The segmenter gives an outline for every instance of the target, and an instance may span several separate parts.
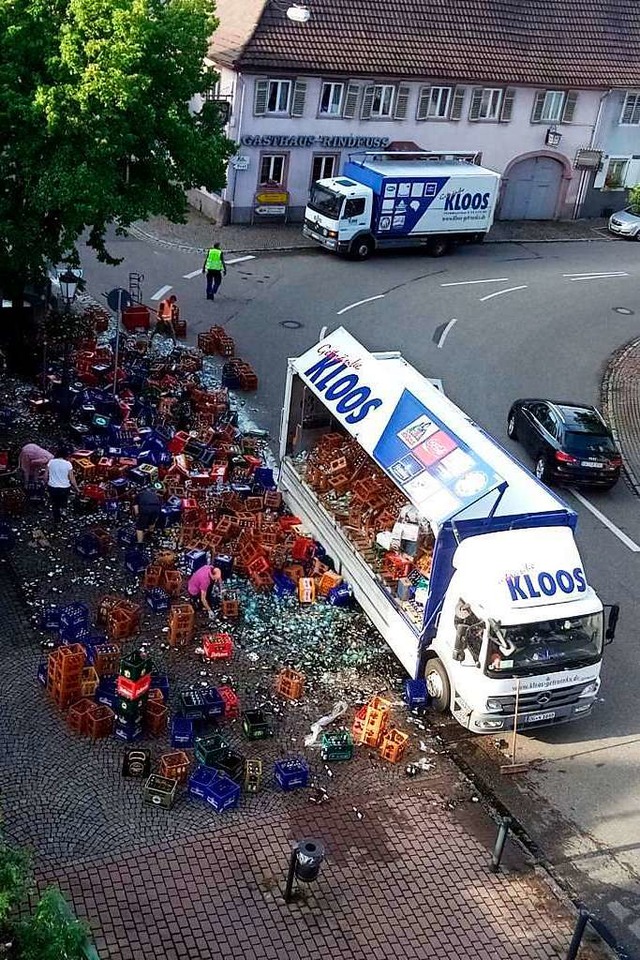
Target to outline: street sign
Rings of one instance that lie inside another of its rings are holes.
[[[284,216],[287,209],[285,205],[274,205],[270,206],[259,206],[255,208],[255,214],[262,216],[267,215],[272,215]]]
[[[114,288],[105,295],[109,306],[113,311],[122,312],[123,309],[132,303],[130,292],[123,288]]]
[[[264,190],[256,194],[255,201],[257,204],[268,205],[286,205],[289,200],[289,194],[285,191]]]
[[[230,161],[231,165],[237,170],[247,170],[249,167],[249,156],[235,156]]]

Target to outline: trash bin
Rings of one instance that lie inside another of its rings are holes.
[[[298,843],[296,850],[296,860],[295,873],[298,880],[305,882],[311,882],[317,879],[325,853],[324,845],[320,841],[313,839],[304,839]]]

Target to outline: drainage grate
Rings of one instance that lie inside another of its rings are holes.
[[[624,316],[634,315],[635,311],[629,308],[623,307],[616,307],[611,309],[615,312]]]
[[[285,320],[280,322],[280,326],[286,329],[298,329],[303,328],[304,324],[302,322],[295,320]]]

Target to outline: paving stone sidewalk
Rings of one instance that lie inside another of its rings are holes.
[[[603,380],[602,395],[603,411],[612,427],[623,457],[624,469],[628,482],[636,494],[640,495],[640,338],[635,338],[619,348],[611,357]]]
[[[221,227],[191,208],[185,224],[175,224],[159,216],[145,222],[138,222],[130,229],[133,236],[163,245],[203,253],[215,239],[228,254],[273,251],[320,250],[316,243],[303,237],[300,224],[272,225],[230,225]],[[609,240],[613,239],[607,232],[606,218],[569,221],[498,221],[493,225],[486,242],[543,242],[581,240]]]

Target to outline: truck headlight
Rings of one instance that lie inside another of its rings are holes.
[[[586,686],[580,694],[579,698],[591,697],[596,695],[598,691],[600,684],[599,680],[595,680]]]
[[[486,709],[490,712],[502,712],[502,705],[500,701],[496,699],[489,698],[486,702]]]

